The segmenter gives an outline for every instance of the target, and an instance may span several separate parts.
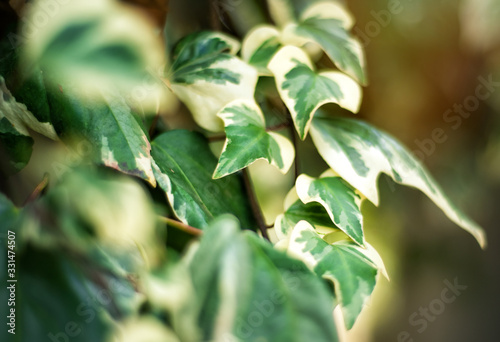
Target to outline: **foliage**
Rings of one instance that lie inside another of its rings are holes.
[[[383,172],[398,183],[422,190],[454,223],[469,231],[484,248],[487,242],[482,229],[453,205],[421,163],[396,139],[361,120],[348,117],[359,110],[367,78],[361,45],[350,33],[354,20],[342,4],[334,1],[272,1],[258,9],[268,14],[275,26],[264,22],[235,38],[220,28],[220,22],[238,15],[237,9],[216,19],[210,30],[178,28],[179,42],[167,29],[159,36],[138,9],[114,0],[78,0],[62,3],[39,0],[25,6],[20,19],[14,12],[1,45],[0,149],[3,175],[18,173],[29,163],[33,147],[46,137],[72,151],[83,143],[89,148],[83,161],[47,184],[44,180],[24,205],[17,208],[9,199],[10,193],[0,194],[1,263],[7,265],[8,232],[15,231],[16,335],[2,329],[1,340],[30,341],[48,339],[146,341],[336,341],[339,325],[333,321],[332,310],[339,305],[345,327],[350,330],[370,297],[379,273],[386,274],[381,258],[364,237],[362,203],[366,200],[378,205],[377,177]],[[261,158],[284,173],[295,172],[295,181],[271,230],[264,221],[254,191],[247,167]],[[318,177],[301,173],[298,146],[309,136],[329,168]],[[172,128],[165,116],[177,99],[185,105],[175,111],[192,116],[196,124],[192,130]],[[167,22],[177,15],[174,10],[167,17]],[[7,302],[7,292],[2,292],[2,303]],[[2,317],[7,317],[6,306],[2,305]],[[215,145],[225,139],[222,151]],[[9,273],[1,274],[5,285]],[[43,16],[51,19],[40,25]]]

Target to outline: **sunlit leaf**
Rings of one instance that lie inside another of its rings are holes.
[[[362,252],[362,248],[352,243],[341,241],[329,244],[318,236],[310,224],[305,221],[300,221],[292,232],[288,248],[289,253],[301,259],[318,275],[333,282],[337,298],[343,314],[346,327],[350,329],[369,298],[375,286],[377,273],[377,266]]]
[[[275,76],[278,89],[281,97],[291,113],[297,131],[302,139],[305,139],[312,119],[314,114],[318,108],[327,103],[335,103],[355,113],[359,110],[361,99],[361,89],[357,83],[347,76],[339,72],[332,71],[316,72],[309,58],[304,51],[296,47],[291,46],[287,46],[280,49],[273,58],[268,66]]]
[[[243,101],[235,101],[226,106],[219,114],[225,125],[226,141],[214,174],[214,178],[220,178],[246,167],[259,159],[264,159],[284,173],[288,171],[293,162],[295,153],[292,143],[286,137],[274,132],[267,132],[263,114],[255,102]]]
[[[323,235],[335,232],[341,232],[333,222],[324,206],[317,202],[303,203],[299,198],[295,187],[290,190],[284,201],[285,212],[277,216],[274,227],[278,238],[280,240],[288,239],[293,229],[299,221],[304,220],[311,224],[318,233],[318,234]]]
[[[457,208],[450,201],[422,164],[399,142],[389,135],[362,121],[344,118],[315,117],[311,129],[311,135],[319,152],[331,168],[358,190],[372,202],[377,205],[379,201],[377,180],[380,173],[386,173],[398,183],[414,187],[422,191],[454,222],[473,235],[483,248],[486,244],[486,237],[484,231]]]
[[[349,34],[348,30],[352,28],[353,22],[351,15],[344,8],[344,6],[334,2],[320,2],[310,6],[303,14],[298,24],[294,23],[288,25],[284,28],[283,39],[284,43],[300,46],[309,42],[313,42],[319,45],[336,65],[341,70],[353,77],[362,84],[366,84],[367,81],[364,69],[364,56],[361,44]]]
[[[198,228],[204,228],[214,218],[225,213],[231,213],[239,219],[243,227],[249,229],[255,229],[255,224],[242,182],[235,174],[221,179],[211,179],[218,160],[212,153],[206,140],[199,134],[182,130],[178,130],[165,133],[157,137],[152,144],[152,155],[154,159],[154,173],[161,188],[165,191],[169,201],[176,215],[182,222]]]
[[[252,100],[257,80],[257,70],[234,55],[239,49],[239,43],[234,39],[220,33],[202,32],[190,35],[179,42],[174,52],[174,60],[167,76],[171,84],[171,89],[186,105],[192,113],[197,123],[202,127],[211,131],[223,131],[223,124],[221,119],[217,117],[218,112],[229,103],[235,100]]]
[[[350,185],[341,178],[337,176],[324,175],[320,178],[316,179],[303,174],[297,178],[296,183],[297,193],[300,199],[305,203],[318,202],[326,209],[331,219],[335,224],[338,227],[357,243],[362,246],[364,245],[363,223],[363,219],[360,208],[361,204],[361,198]]]
[[[274,54],[278,51],[281,45],[280,38],[280,32],[272,26],[267,25],[263,25],[255,28],[247,34],[243,42],[241,54],[243,59],[258,69],[260,75],[271,76],[272,74],[267,67]]]

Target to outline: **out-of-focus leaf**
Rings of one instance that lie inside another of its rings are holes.
[[[144,179],[154,186],[156,182],[152,170],[150,155],[151,148],[148,138],[136,117],[121,95],[108,91],[92,101],[87,101],[74,95],[70,87],[61,84],[57,90],[53,90],[48,93],[52,121],[61,138],[76,139],[80,138],[90,143],[92,150],[91,156],[98,163],[131,175]]]
[[[294,122],[297,131],[302,139],[305,139],[308,131],[314,114],[318,108],[327,103],[335,103],[355,113],[358,111],[361,101],[361,89],[357,83],[347,76],[339,72],[332,71],[316,72],[309,58],[304,51],[299,48],[291,46],[285,46],[278,51],[272,59],[268,66],[275,76],[278,89],[280,95],[290,112]]]
[[[4,328],[0,332],[0,340],[6,341],[24,342],[42,340],[58,340],[67,339],[70,331],[72,341],[103,341],[107,333],[103,304],[110,299],[113,294],[104,291],[100,293],[92,292],[89,281],[76,265],[53,252],[40,251],[30,248],[22,254],[16,253],[16,264],[15,283],[7,283],[7,272],[3,272],[1,277],[2,283],[15,288],[15,305],[7,306],[10,290],[3,289],[0,293],[0,298],[4,304],[0,307],[0,311]],[[6,323],[10,322],[11,309],[15,310],[15,335],[8,332],[9,327]],[[6,244],[2,242],[0,260],[2,264],[7,265],[7,255]]]
[[[112,337],[105,342],[176,342],[180,342],[179,338],[159,320],[156,318],[151,316],[148,316],[137,319],[129,320],[114,333]]]
[[[57,135],[52,124],[46,121],[42,122],[37,119],[27,108],[24,104],[17,102],[5,84],[4,78],[0,76],[0,119],[4,117],[12,124],[14,130],[25,136],[29,136],[28,128],[46,136],[57,141]]]
[[[264,117],[259,107],[255,102],[243,101],[235,101],[226,106],[219,114],[225,125],[226,141],[214,174],[214,178],[220,178],[244,168],[259,159],[264,159],[284,173],[288,171],[293,162],[295,154],[294,148],[291,142],[283,136],[274,132],[267,132]]]
[[[345,10],[344,6],[335,2],[319,2],[310,6],[302,15],[298,24],[294,23],[289,24],[284,28],[283,39],[284,43],[300,46],[310,42],[318,43],[339,69],[353,77],[362,84],[367,83],[364,67],[364,57],[361,44],[348,33],[354,22],[351,15]]]
[[[171,83],[171,89],[187,106],[200,126],[211,131],[223,131],[223,125],[222,120],[216,116],[221,109],[234,100],[252,100],[258,78],[256,69],[235,56],[234,56],[239,49],[239,44],[235,39],[219,33],[202,32],[189,35],[179,42],[174,52],[174,60],[167,76]]]
[[[364,245],[363,223],[363,219],[360,208],[361,204],[361,198],[350,185],[341,178],[337,176],[332,176],[325,174],[319,178],[315,179],[303,174],[298,177],[296,181],[296,187],[299,198],[305,203],[317,202],[324,206],[333,222],[338,227],[357,243],[362,246]]]
[[[318,236],[311,225],[304,221],[300,221],[292,232],[288,247],[289,253],[303,260],[317,275],[330,280],[334,283],[336,296],[342,311],[347,329],[351,329],[357,318],[370,296],[376,283],[377,267],[364,253],[362,248],[354,244],[344,241],[329,244]]]
[[[214,218],[222,214],[227,213],[235,215],[246,229],[255,229],[255,222],[242,183],[236,175],[228,176],[221,179],[212,179],[212,175],[217,164],[217,160],[211,151],[206,140],[199,134],[182,130],[175,130],[160,135],[152,142],[152,155],[155,162],[153,166],[155,175],[159,185],[166,193],[168,199],[177,217],[183,222],[197,228],[204,228]]]
[[[190,263],[193,280],[199,299],[204,305],[200,319],[203,323],[204,339],[221,341],[228,340],[257,341],[265,340],[274,341],[338,341],[332,314],[334,300],[324,283],[316,276],[310,272],[302,262],[287,257],[284,253],[274,250],[272,246],[258,238],[254,233],[241,233],[236,221],[231,218],[221,218],[206,229],[199,247]]]
[[[280,38],[281,33],[275,28],[269,25],[263,25],[255,28],[247,34],[243,42],[241,54],[243,59],[251,65],[255,66],[259,72],[260,75],[268,76],[272,76],[272,74],[267,67],[274,54],[278,51],[281,45]]]
[[[342,118],[315,117],[311,129],[311,135],[320,154],[330,167],[377,206],[379,201],[377,183],[378,176],[382,173],[386,173],[398,183],[417,188],[423,192],[445,213],[448,218],[464,229],[472,234],[483,248],[486,246],[486,236],[481,227],[471,220],[452,204],[426,169],[402,144],[389,135],[362,121]]]
[[[152,25],[135,11],[114,0],[76,0],[60,3],[49,0],[37,0],[32,4],[20,32],[32,32],[23,45],[23,70],[30,70],[37,65],[57,79],[66,82],[70,80],[77,83],[79,87],[89,89],[88,94],[95,94],[99,96],[101,90],[116,87],[128,92],[141,85],[148,71],[157,72],[164,62],[164,58],[160,40]]]

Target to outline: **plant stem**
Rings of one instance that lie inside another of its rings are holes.
[[[47,186],[49,182],[49,176],[46,172],[46,174],[44,174],[42,181],[38,184],[30,195],[26,200],[24,204],[25,205],[33,201],[38,198],[41,193]]]
[[[260,207],[254,190],[252,182],[250,178],[249,172],[247,168],[242,170],[244,183],[246,188],[252,210],[254,216],[257,221],[258,227],[262,234],[265,239],[269,240],[269,237],[267,233],[267,227]]]
[[[199,236],[202,235],[203,231],[199,229],[185,224],[181,222],[167,217],[159,216],[160,221],[161,221],[177,229],[188,233],[195,236]]]
[[[293,124],[290,124],[289,127],[290,135],[292,143],[294,147],[295,152],[294,161],[294,177],[296,180],[299,175],[300,171],[299,163],[300,165],[300,158],[299,156],[297,135],[295,131],[295,128]]]

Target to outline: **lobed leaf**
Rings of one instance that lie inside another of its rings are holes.
[[[281,341],[339,341],[332,316],[333,299],[324,283],[301,262],[273,249],[271,245],[263,241],[251,232],[241,233],[236,221],[231,218],[220,218],[206,229],[199,246],[190,264],[193,279],[199,302],[203,304],[200,320],[203,324],[204,340]]]
[[[334,2],[318,2],[310,6],[302,15],[298,23],[291,23],[284,28],[283,37],[283,43],[301,46],[312,41],[320,46],[335,64],[338,68],[354,78],[365,86],[367,82],[366,75],[364,70],[365,64],[363,50],[361,44],[349,34],[348,30],[350,30],[354,22],[351,15],[345,10],[344,6]]]
[[[292,232],[288,247],[289,253],[304,261],[318,275],[333,282],[337,299],[341,308],[347,329],[351,328],[368,300],[376,284],[377,266],[366,255],[362,248],[346,241],[341,241],[329,244],[318,236],[311,225],[304,221],[300,221]]]
[[[311,123],[314,114],[318,108],[327,103],[335,103],[355,113],[359,110],[361,99],[361,89],[357,83],[347,76],[339,72],[328,71],[319,73],[315,71],[311,62],[305,52],[296,47],[291,46],[287,46],[280,49],[273,58],[269,64],[269,69],[273,72],[280,95],[290,112],[294,122],[297,131],[302,139],[305,139]]]
[[[364,246],[363,219],[360,208],[361,204],[361,198],[350,185],[341,178],[337,176],[323,175],[319,178],[315,179],[303,174],[297,178],[296,182],[297,194],[303,203],[307,203],[316,202],[321,204],[326,210],[332,221],[339,228],[343,231],[360,246]]]
[[[272,58],[281,46],[280,37],[281,33],[274,27],[269,25],[262,25],[254,28],[247,34],[243,42],[241,54],[243,59],[251,65],[257,68],[259,75],[266,76],[272,76],[272,74],[267,67]]]
[[[223,131],[223,122],[216,116],[224,106],[235,100],[252,100],[258,76],[255,68],[249,65],[234,55],[239,49],[239,45],[237,41],[223,34],[207,32],[202,32],[190,35],[180,41],[174,52],[174,60],[167,76],[171,84],[171,89],[186,105],[192,113],[197,123],[202,127],[211,131]]]
[[[276,167],[283,173],[287,173],[293,162],[295,153],[292,143],[286,138],[279,134],[272,132],[267,132],[264,117],[259,107],[255,102],[243,101],[234,101],[227,106],[219,113],[219,117],[225,122],[226,141],[221,154],[213,178],[220,178],[244,168],[259,159],[265,159],[272,165]]]
[[[330,167],[377,206],[379,201],[377,185],[377,180],[380,173],[386,173],[398,183],[417,188],[427,195],[445,214],[451,220],[473,235],[482,247],[486,247],[486,237],[483,229],[455,207],[422,164],[399,142],[388,134],[377,129],[363,121],[344,118],[315,117],[311,129],[311,136],[320,154]]]

